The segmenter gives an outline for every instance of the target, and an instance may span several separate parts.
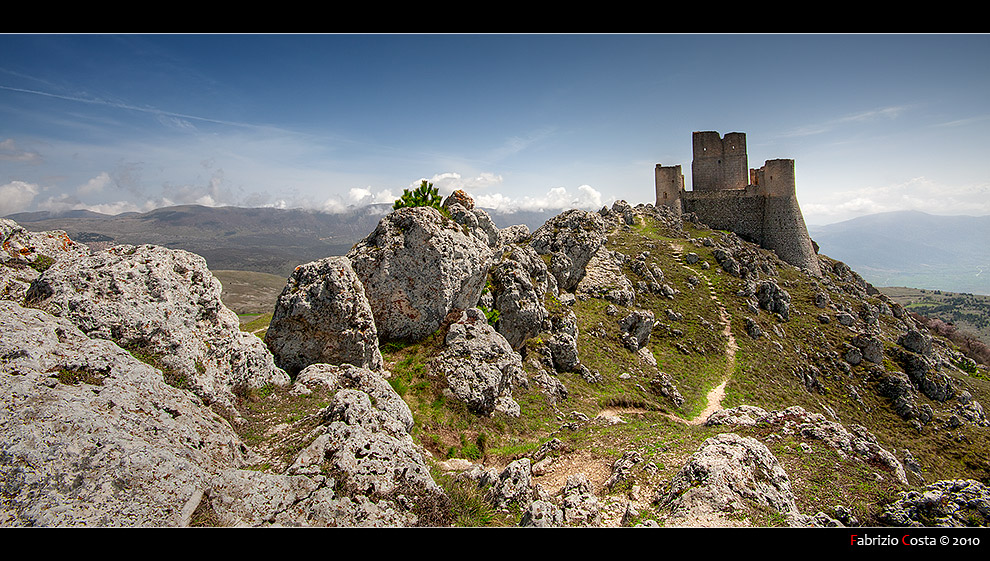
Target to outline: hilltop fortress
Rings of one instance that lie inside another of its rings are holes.
[[[692,191],[686,191],[680,165],[668,166],[656,164],[656,206],[668,206],[680,213],[691,212],[711,228],[731,231],[743,238],[776,252],[783,261],[821,275],[816,250],[808,233],[795,193],[794,159],[769,159],[760,169],[749,169],[745,133],[733,132],[722,136],[716,131],[693,132]]]

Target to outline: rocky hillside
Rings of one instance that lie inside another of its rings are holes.
[[[759,247],[648,205],[615,204],[598,212],[566,211],[534,231],[525,226],[499,228],[460,191],[436,208],[394,210],[346,254],[296,266],[279,297],[264,339],[239,331],[235,315],[220,301],[220,284],[197,254],[154,246],[118,246],[95,252],[58,231],[30,233],[11,220],[1,221],[0,380],[0,526],[918,526],[986,526],[990,516],[990,426],[982,406],[990,397],[990,375],[946,341],[931,334],[844,264],[820,255],[821,277],[788,265]]]

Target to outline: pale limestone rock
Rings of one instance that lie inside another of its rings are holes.
[[[265,343],[272,352],[276,364],[290,374],[294,375],[311,364],[347,364],[379,371],[383,364],[373,315],[362,285],[346,257],[329,257],[297,267],[289,278],[276,304],[272,319],[265,336]]]

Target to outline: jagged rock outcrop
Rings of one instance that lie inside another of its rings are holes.
[[[532,479],[531,460],[526,457],[512,462],[493,479],[487,493],[495,507],[502,508],[515,504],[522,509],[527,509],[532,501]]]
[[[563,512],[561,508],[549,501],[541,500],[534,500],[529,506],[522,516],[520,522],[520,527],[526,527],[549,528],[563,526],[564,522]]]
[[[587,264],[605,242],[608,233],[604,222],[599,214],[580,210],[571,209],[549,220],[532,235],[530,245],[541,255],[550,255],[550,271],[554,275],[561,290],[573,291],[584,276]]]
[[[271,322],[266,333],[265,342],[274,357],[275,363],[289,374],[294,375],[311,364],[350,364],[375,370],[382,369],[382,361],[373,314],[360,281],[345,257],[330,257],[296,267],[277,301]]]
[[[153,362],[163,370],[175,385],[187,385],[205,400],[216,403],[231,412],[235,389],[261,388],[267,384],[287,385],[290,377],[275,365],[271,355],[259,338],[240,331],[237,316],[220,302],[221,285],[208,269],[204,258],[188,252],[148,245],[138,247],[125,245],[71,259],[58,259],[33,282],[26,296],[27,304],[69,320],[89,336],[111,340]]]
[[[648,310],[637,310],[626,316],[618,322],[621,334],[623,344],[632,351],[635,352],[644,347],[649,343],[650,336],[655,322],[655,318],[653,312]]]
[[[622,456],[614,462],[611,468],[612,472],[611,475],[604,485],[605,489],[612,490],[617,486],[629,480],[631,469],[638,463],[643,461],[641,455],[636,450],[625,452]]]
[[[771,281],[763,281],[758,284],[756,295],[760,307],[772,313],[779,314],[785,321],[789,319],[789,312],[791,299],[789,294],[775,283]]]
[[[111,341],[89,338],[66,318],[57,318],[42,310],[25,308],[4,300],[0,305],[0,432],[0,480],[4,489],[0,497],[0,526],[178,526],[184,523],[184,508],[196,494],[209,487],[215,472],[245,464],[245,449],[229,424],[191,393],[166,385],[160,371],[136,359]]]
[[[511,416],[519,416],[519,405],[512,398],[512,388],[525,383],[525,375],[519,354],[514,352],[506,340],[488,324],[484,313],[476,308],[469,308],[460,314],[457,320],[450,324],[441,353],[431,362],[432,368],[445,378],[449,390],[453,397],[465,403],[474,411],[485,416],[498,412]]]
[[[443,510],[440,506],[447,500],[446,496],[433,480],[421,452],[408,433],[404,422],[373,403],[368,393],[354,389],[342,389],[335,394],[332,402],[324,412],[324,421],[315,440],[300,453],[288,471],[287,475],[327,476],[335,480],[334,487],[348,497],[361,497],[376,502],[385,501],[394,510],[416,514],[418,524],[436,522],[430,518]]]
[[[380,341],[417,341],[436,331],[447,314],[455,308],[465,309],[476,305],[482,292],[493,257],[492,249],[477,237],[464,233],[459,224],[443,216],[437,209],[430,207],[415,207],[396,210],[383,218],[374,232],[354,246],[347,255],[353,269],[361,281],[373,313]]]
[[[747,405],[743,405],[732,408],[719,410],[710,415],[706,422],[707,426],[731,425],[742,426],[752,426],[756,425],[758,420],[768,415],[767,411],[759,407]]]
[[[602,298],[617,305],[629,306],[635,301],[635,291],[632,284],[621,270],[621,260],[602,245],[585,266],[585,274],[575,288],[576,294],[597,298]]]
[[[592,485],[584,473],[578,473],[568,476],[567,480],[561,491],[561,499],[564,523],[573,526],[601,526],[601,516],[599,502]]]
[[[64,231],[30,232],[11,220],[0,218],[0,275],[0,299],[22,302],[32,282],[57,260],[65,258],[71,259],[89,254],[87,247],[70,239]]]
[[[535,253],[533,249],[527,246],[514,246],[509,255],[494,267],[491,272],[493,291],[493,304],[500,314],[497,326],[498,330],[515,350],[521,349],[526,340],[542,332],[549,317],[549,313],[541,300],[549,288],[535,283],[533,278],[554,279],[549,274],[543,261]]]
[[[857,458],[871,465],[879,467],[900,484],[908,485],[904,468],[894,455],[878,444],[876,437],[861,425],[851,425],[848,430],[842,425],[836,422],[827,420],[823,415],[809,412],[798,406],[793,406],[784,410],[771,412],[757,421],[761,423],[777,426],[782,434],[797,434],[806,439],[822,441],[838,452],[840,456]]]
[[[499,248],[502,243],[501,233],[488,213],[481,209],[475,208],[473,199],[462,190],[456,190],[448,197],[444,201],[442,206],[456,222],[466,227],[471,234],[480,239],[492,248]]]
[[[741,516],[750,517],[758,512],[751,505],[773,511],[786,518],[793,519],[800,515],[790,485],[790,479],[767,448],[757,440],[732,433],[724,433],[708,439],[673,478],[669,490],[659,498],[660,508],[670,512],[666,526],[723,526],[736,525],[732,520]]]
[[[292,392],[296,394],[306,394],[316,390],[324,389],[333,392],[343,389],[355,389],[368,394],[376,407],[401,423],[407,432],[414,426],[413,416],[408,406],[387,381],[382,372],[349,365],[312,364],[299,373],[295,380]]]
[[[885,506],[880,518],[882,522],[893,526],[926,527],[986,527],[990,520],[990,487],[978,481],[972,480],[942,480],[928,486],[922,491],[911,490],[901,493],[897,500]]]

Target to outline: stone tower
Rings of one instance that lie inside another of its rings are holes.
[[[692,191],[703,191],[745,189],[749,182],[749,173],[745,134],[737,132],[727,133],[723,138],[716,131],[693,132]]]
[[[681,194],[684,192],[684,178],[680,165],[670,166],[664,166],[657,164],[655,170],[656,200],[656,205],[669,207],[680,214],[682,210]]]

